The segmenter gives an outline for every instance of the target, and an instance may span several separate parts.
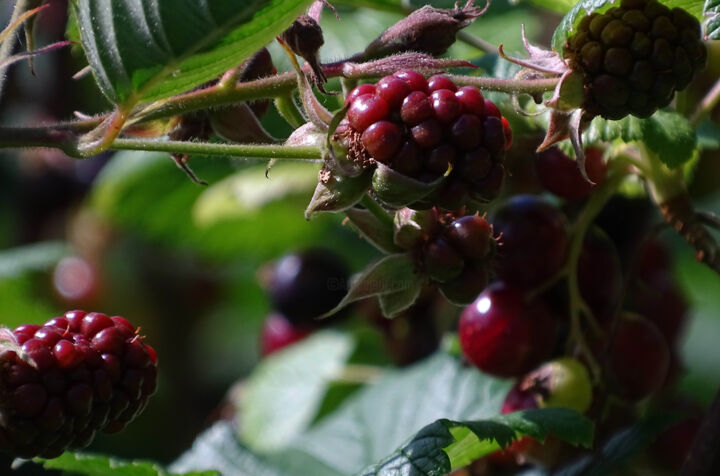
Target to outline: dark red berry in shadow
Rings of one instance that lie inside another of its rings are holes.
[[[492,220],[495,233],[499,238],[499,245],[496,257],[496,272],[501,279],[509,283],[528,287],[535,286],[550,278],[561,269],[565,262],[568,244],[568,238],[566,230],[566,219],[560,211],[544,199],[533,195],[517,195],[506,202],[497,210]]]
[[[454,122],[451,128],[451,137],[454,144],[463,150],[469,150],[474,149],[482,143],[483,139],[483,122],[478,116],[471,114],[463,114]]]
[[[623,281],[622,272],[622,267],[618,253],[612,240],[599,228],[593,228],[585,236],[577,267],[578,281],[581,295],[593,312],[596,319],[605,321],[611,317],[617,309],[622,292]]]
[[[555,339],[556,323],[544,302],[537,298],[528,302],[520,289],[501,282],[497,282],[484,290],[472,304],[465,309],[461,315],[458,328],[461,347],[466,358],[483,372],[500,377],[514,377],[530,371],[551,355]]]
[[[541,184],[550,192],[562,198],[573,200],[583,199],[589,196],[596,186],[584,179],[578,167],[578,163],[556,147],[553,147],[537,154],[536,168]],[[606,167],[601,149],[589,148],[585,151],[586,157],[585,168],[589,178],[596,184],[602,183],[606,173]]]
[[[642,400],[661,388],[667,376],[670,360],[670,352],[667,342],[659,330],[648,319],[637,316],[623,316],[609,345],[608,360],[608,378],[613,392],[622,398],[633,401]]]
[[[493,230],[489,223],[482,217],[478,216],[466,216],[453,221],[445,233],[445,238],[455,249],[459,251],[464,258],[477,263],[483,262],[488,256],[495,245],[493,234]]]
[[[425,149],[430,149],[436,147],[442,141],[442,128],[439,122],[434,119],[428,119],[412,128],[412,137],[419,146]]]
[[[423,256],[423,268],[426,274],[436,281],[441,282],[445,282],[458,276],[462,270],[464,265],[464,260],[456,250],[443,239],[439,239],[430,242],[424,251]]]

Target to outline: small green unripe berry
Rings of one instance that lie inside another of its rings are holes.
[[[539,408],[552,407],[565,407],[583,413],[589,408],[592,401],[592,384],[586,367],[575,358],[565,357],[548,362],[527,376],[524,382],[530,382],[537,390],[537,400]]]

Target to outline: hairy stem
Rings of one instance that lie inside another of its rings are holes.
[[[710,90],[700,102],[697,107],[691,118],[691,124],[696,127],[706,115],[710,113],[720,100],[720,80],[719,78]]]
[[[11,35],[0,44],[0,63],[12,55],[15,44],[15,35]],[[9,22],[10,25],[17,20],[22,14],[30,8],[30,0],[17,0],[13,10],[13,12]],[[2,95],[5,81],[7,76],[6,71],[7,67],[3,68],[0,68],[0,98]]]
[[[116,139],[109,148],[116,150],[139,150],[164,152],[184,154],[217,155],[236,157],[294,160],[308,160],[313,161],[322,159],[322,153],[317,147],[306,146],[262,145],[228,144],[200,142],[170,141],[130,139]]]
[[[526,80],[514,79],[504,79],[470,76],[456,75],[448,75],[457,85],[468,85],[477,87],[483,90],[500,92],[510,94],[535,94],[542,93],[554,90],[560,79],[559,77],[539,79],[530,79]]]

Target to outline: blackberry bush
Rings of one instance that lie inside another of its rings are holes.
[[[0,11],[0,146],[4,157],[0,169],[0,474],[36,475],[42,468],[89,475],[271,474],[275,476],[416,474],[474,476],[500,474],[719,474],[720,420],[718,346],[713,345],[720,271],[719,221],[712,198],[718,186],[718,127],[720,8],[715,0],[549,0],[492,5],[467,0],[447,9],[407,2],[262,0],[112,2],[16,0]],[[122,438],[93,438],[121,430],[141,412],[158,384],[155,351],[143,342],[147,332],[163,353],[163,390]],[[60,308],[119,309],[143,322],[144,332],[117,316],[72,311],[39,325]],[[531,42],[553,38],[546,50]],[[168,463],[123,459],[140,456]],[[375,39],[367,31],[386,27]]]

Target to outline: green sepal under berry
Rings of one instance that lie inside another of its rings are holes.
[[[319,317],[324,318],[329,317],[351,303],[368,297],[400,293],[417,285],[418,277],[416,271],[415,259],[412,253],[402,253],[389,255],[371,264],[356,276],[352,280],[347,294],[337,306],[327,313]],[[393,304],[392,309],[400,306]]]
[[[431,182],[424,182],[402,174],[391,168],[381,163],[377,163],[377,167],[374,172],[372,178],[372,188],[377,198],[387,205],[395,207],[403,207],[426,197],[438,189],[445,179],[445,175],[440,176]]]
[[[341,212],[357,204],[369,188],[372,180],[372,171],[369,170],[356,177],[351,177],[332,172],[325,167],[319,173],[319,181],[312,198],[305,212],[306,219],[311,220],[317,213],[326,212]]]
[[[366,209],[351,207],[344,211],[349,219],[350,225],[358,231],[362,236],[366,240],[382,252],[390,254],[402,251],[400,247],[394,243],[393,236],[393,228],[387,225]]]

